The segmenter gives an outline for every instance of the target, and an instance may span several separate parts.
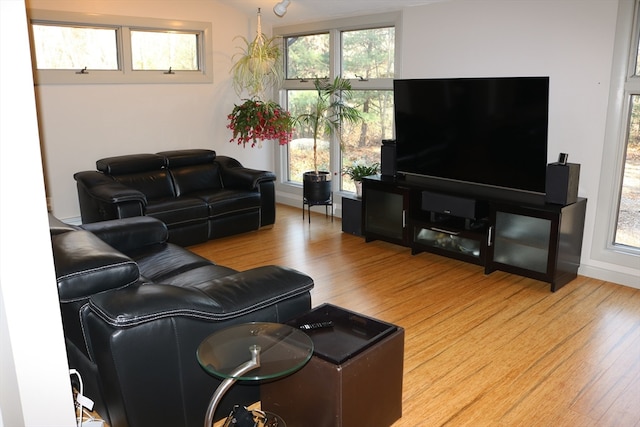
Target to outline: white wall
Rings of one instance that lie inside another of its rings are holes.
[[[580,196],[589,198],[584,238],[581,274],[640,287],[640,270],[601,262],[590,257],[594,227],[604,225],[595,223],[595,210],[599,193],[612,191],[599,188],[599,183],[618,1],[614,0],[452,0],[406,9],[400,35],[403,62],[399,67],[403,78],[437,77],[545,75],[551,78],[549,141],[549,161],[555,161],[559,152],[569,153],[569,161],[581,164]],[[231,89],[229,71],[239,43],[232,39],[237,35],[252,36],[255,29],[255,16],[246,16],[213,0],[152,1],[148,0],[29,0],[29,8],[207,21],[212,21],[214,44],[214,83],[206,85],[174,85],[38,86],[37,90],[45,156],[48,193],[52,196],[54,213],[64,219],[80,217],[73,172],[94,168],[97,158],[135,152],[152,152],[174,148],[212,147],[219,153],[235,157],[249,167],[275,170],[271,146],[260,149],[242,148],[228,142],[231,133],[226,129],[226,116],[238,99]]]
[[[0,403],[2,420],[0,424],[10,427],[25,426],[41,427],[54,426],[67,427],[75,425],[73,402],[53,265],[47,218],[35,102],[29,52],[25,0],[1,0],[0,6],[0,124],[0,293]]]
[[[33,9],[99,13],[100,14],[211,22],[213,38],[214,84],[134,85],[49,85],[37,86],[38,106],[46,164],[47,187],[55,216],[64,219],[76,218],[80,215],[73,173],[83,170],[95,170],[95,160],[109,156],[186,148],[212,148],[219,154],[233,156],[246,166],[261,169],[272,169],[273,151],[269,144],[260,149],[243,148],[228,142],[231,136],[226,118],[239,98],[232,89],[229,74],[233,57],[242,41],[233,39],[239,34],[247,38],[254,36],[256,16],[248,17],[228,7],[211,0],[154,1],[142,0],[83,1],[77,0],[30,0],[28,6]]]
[[[411,8],[403,17],[403,30],[401,34],[402,62],[402,78],[493,76],[550,76],[549,161],[556,161],[560,152],[569,153],[569,161],[581,164],[579,195],[589,199],[588,204],[580,273],[633,286],[640,287],[640,270],[600,262],[589,257],[594,227],[603,225],[594,223],[599,191],[608,192],[612,189],[599,189],[600,171],[603,148],[617,13],[617,0],[523,0],[503,1],[484,0],[441,2],[422,7]]]

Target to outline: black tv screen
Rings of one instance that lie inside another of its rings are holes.
[[[549,77],[501,77],[497,78],[462,78],[394,80],[397,169],[398,173],[497,187],[535,193],[544,193],[547,158]]]

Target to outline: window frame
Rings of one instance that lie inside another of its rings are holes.
[[[29,15],[29,29],[31,41],[35,85],[64,84],[109,84],[208,83],[213,83],[212,23],[206,22],[170,20],[163,19],[68,12],[42,10],[30,10]],[[118,70],[90,70],[86,73],[79,73],[80,70],[61,70],[37,69],[33,39],[32,24],[57,25],[74,25],[92,27],[116,28],[116,35]],[[199,70],[174,70],[170,73],[166,70],[132,70],[131,30],[139,30],[192,32],[198,34],[198,58]]]
[[[393,80],[401,74],[400,64],[401,28],[401,11],[380,14],[323,21],[273,28],[274,35],[282,37],[284,50],[284,41],[285,37],[310,35],[329,32],[330,42],[329,78],[332,79],[341,72],[341,32],[346,31],[362,30],[386,27],[395,27],[394,67],[395,77],[387,79],[372,78],[368,80],[350,79],[353,91],[380,90],[386,90],[393,91]],[[278,178],[276,185],[277,191],[302,196],[302,184],[288,180],[288,150],[275,146],[275,168]],[[341,190],[341,149],[337,136],[333,137],[330,149],[330,170],[332,177],[332,191],[338,195],[349,195],[354,193]],[[285,79],[281,87],[275,91],[274,96],[282,105],[286,105],[286,91],[291,90],[314,90],[312,78],[304,82],[293,79]],[[286,60],[285,54],[282,60]]]
[[[600,190],[597,201],[595,222],[600,225],[595,227],[592,245],[592,259],[636,269],[640,250],[614,243],[622,184],[627,138],[627,130],[631,110],[631,95],[640,95],[640,76],[635,76],[635,60],[640,39],[640,0],[621,0],[619,3],[609,100],[599,186]]]

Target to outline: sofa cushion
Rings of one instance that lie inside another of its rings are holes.
[[[193,196],[197,196],[206,202],[209,208],[209,217],[212,218],[254,209],[259,210],[261,206],[261,198],[260,193],[253,191],[246,191],[223,189],[213,192],[202,192],[194,193]]]
[[[193,265],[191,269],[184,271],[176,271],[171,274],[166,275],[160,280],[163,284],[167,284],[180,287],[187,287],[206,282],[212,280],[217,279],[236,273],[237,271],[231,268],[219,265],[211,264],[199,266]]]
[[[173,278],[186,272],[198,269],[204,266],[213,265],[212,261],[209,260],[174,244],[166,243],[143,248],[139,251],[135,251],[129,254],[133,260],[137,263],[141,275],[147,279],[154,282],[171,282]],[[229,271],[234,272],[235,270],[227,269],[227,275]]]
[[[146,214],[160,220],[166,224],[168,228],[178,225],[186,225],[191,223],[206,222],[208,215],[208,208],[204,201],[199,198],[186,196],[186,197],[169,198],[152,201],[147,205]]]
[[[166,169],[157,170],[123,175],[113,175],[114,179],[121,184],[135,189],[143,193],[146,197],[148,201],[156,200],[164,198],[175,197],[175,193],[171,177]]]
[[[177,196],[189,195],[195,192],[219,190],[223,187],[220,171],[220,165],[213,163],[203,164],[173,168],[170,171],[173,178],[175,189]]]
[[[130,258],[119,252],[88,231],[80,230],[59,234],[52,236],[52,244],[59,296],[62,302],[68,302],[84,298],[107,290],[125,287],[138,281],[140,274],[137,264]]]

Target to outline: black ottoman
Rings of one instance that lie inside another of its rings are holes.
[[[263,410],[273,412],[282,417],[288,427],[336,427],[389,426],[402,416],[402,385],[403,373],[404,329],[400,327],[358,314],[330,304],[324,304],[288,323],[297,327],[304,324],[331,321],[334,326],[307,331],[314,343],[314,355],[307,365],[297,372],[285,378],[261,385],[261,404]]]

